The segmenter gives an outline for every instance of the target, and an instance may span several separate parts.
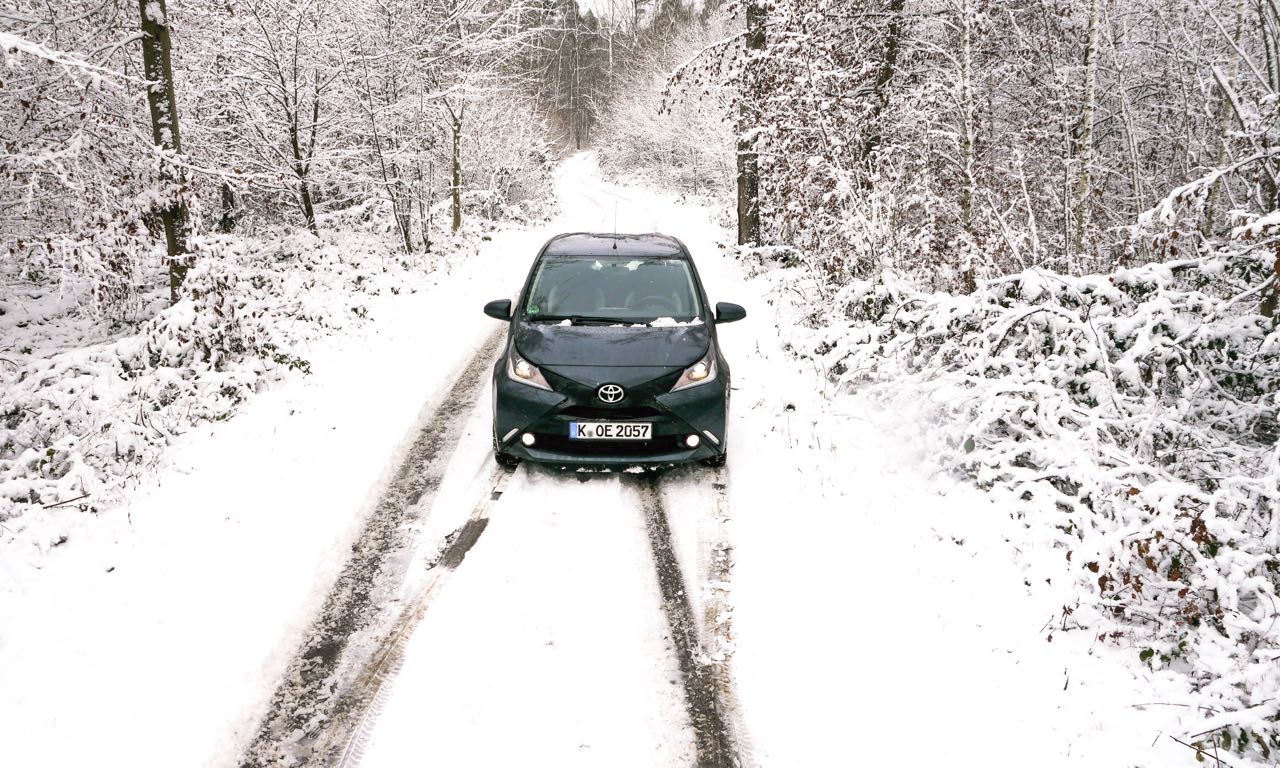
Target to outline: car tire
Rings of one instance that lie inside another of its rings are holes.
[[[493,441],[493,449],[495,461],[499,466],[510,469],[516,467],[520,462],[519,458],[501,450],[500,445],[495,434]]]
[[[725,466],[727,461],[727,451],[711,458],[702,460],[703,465],[712,468],[720,468]]]

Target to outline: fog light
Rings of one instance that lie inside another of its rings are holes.
[[[685,440],[686,445],[690,448],[695,448],[699,446],[700,440],[699,436],[695,434],[690,434]]]
[[[533,446],[536,440],[535,436],[531,433],[523,433],[521,436],[521,441],[524,446],[529,447]]]

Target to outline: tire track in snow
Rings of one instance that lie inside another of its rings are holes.
[[[583,202],[597,209],[600,213],[599,225],[593,228],[597,231],[623,231],[637,229],[626,224],[619,224],[620,213],[630,217],[641,216],[649,222],[647,226],[647,231],[660,231],[661,227],[653,210],[639,203],[630,195],[622,192],[620,188],[601,179],[596,183],[583,183],[582,179],[560,190],[560,197],[576,196]],[[614,205],[610,206],[598,199],[601,194],[615,199]],[[620,210],[618,206],[624,203],[628,205]]]
[[[675,552],[658,476],[648,474],[626,481],[635,484],[640,496],[661,595],[681,678],[686,708],[694,734],[697,768],[736,768],[741,765],[726,705],[733,698],[726,664],[717,662],[704,652],[699,623],[694,616],[685,582]],[[724,489],[722,472],[717,474],[717,515]],[[730,562],[727,554],[721,562],[726,570]],[[713,562],[711,574],[718,566]],[[727,570],[720,575],[727,579]],[[715,601],[708,601],[709,609]],[[708,627],[708,633],[717,631]]]
[[[415,630],[425,617],[429,607],[487,527],[490,509],[501,497],[514,469],[499,467],[494,470],[489,482],[490,492],[476,506],[467,521],[446,539],[445,547],[431,566],[432,578],[400,615],[392,632],[375,653],[373,660],[353,685],[352,697],[354,704],[350,711],[353,728],[331,728],[328,741],[335,748],[343,748],[337,768],[355,768],[360,762],[376,722],[390,696],[392,684],[403,666],[408,644]]]
[[[261,768],[278,765],[329,763],[334,731],[362,713],[358,709],[360,688],[353,686],[385,639],[389,620],[385,614],[401,583],[412,536],[411,526],[422,513],[419,501],[438,490],[467,420],[474,409],[502,340],[502,330],[491,334],[459,373],[438,406],[425,419],[376,504],[311,629],[288,668],[251,743],[241,758],[241,768]],[[484,527],[463,532],[472,544]]]
[[[727,469],[723,467],[714,470],[712,486],[714,498],[712,516],[713,524],[709,544],[702,563],[702,584],[706,590],[702,613],[703,642],[712,667],[711,674],[716,687],[718,699],[731,741],[736,750],[737,766],[751,764],[751,745],[738,714],[740,710],[731,674],[731,662],[735,647],[730,596],[733,562],[733,549],[729,535],[731,512],[728,498]]]

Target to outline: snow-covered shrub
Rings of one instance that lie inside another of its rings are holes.
[[[44,506],[81,500],[86,508],[106,502],[156,460],[165,444],[197,423],[227,419],[251,393],[292,371],[307,372],[310,364],[295,351],[300,343],[318,333],[362,323],[370,314],[361,296],[406,287],[406,268],[378,237],[349,237],[329,244],[303,232],[263,243],[230,237],[206,238],[198,243],[199,255],[187,276],[182,300],[141,324],[135,333],[90,347],[75,347],[0,373],[0,521],[5,521],[4,538],[20,535],[29,516]]]
[[[695,54],[734,34],[734,19],[723,13],[711,12],[698,24],[674,27],[666,34],[651,30],[626,63],[626,69],[610,82],[625,97],[605,100],[593,138],[602,169],[612,175],[638,177],[665,187],[701,194],[730,195],[734,188],[736,154],[731,90],[695,74],[675,82],[668,81],[672,71]]]
[[[813,318],[817,331],[803,331],[795,346],[825,362],[833,379],[845,388],[870,387],[876,396],[905,408],[924,401],[929,445],[940,463],[1010,501],[1025,523],[1062,550],[1075,580],[1073,601],[1063,609],[1062,629],[1085,628],[1104,639],[1131,642],[1141,661],[1187,673],[1207,716],[1185,735],[1264,761],[1280,758],[1280,428],[1280,326],[1256,312],[1258,292],[1273,268],[1272,256],[1247,252],[1118,270],[1113,274],[1072,277],[1034,270],[986,283],[968,297],[921,292],[889,271],[876,281],[853,281],[836,295],[831,315]]]

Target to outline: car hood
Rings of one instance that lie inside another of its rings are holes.
[[[520,354],[537,366],[690,367],[707,353],[712,335],[706,324],[665,327],[648,327],[583,325],[579,326],[523,323],[516,326],[515,345]]]

